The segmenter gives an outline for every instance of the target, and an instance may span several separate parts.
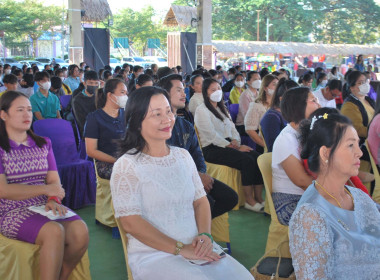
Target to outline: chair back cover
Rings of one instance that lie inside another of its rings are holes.
[[[229,111],[233,122],[234,122],[235,124],[236,120],[238,113],[239,108],[239,104],[230,104],[229,107]]]
[[[265,185],[266,197],[268,201],[271,215],[271,219],[274,220],[278,221],[277,216],[272,198],[272,169],[271,165],[272,161],[272,153],[265,153],[261,155],[260,155],[257,160],[258,165],[263,178],[264,184]]]
[[[380,176],[379,171],[377,167],[376,163],[373,157],[369,146],[368,139],[366,139],[365,142],[366,147],[368,151],[370,158],[371,165],[373,174],[374,174],[375,178],[375,186],[373,190],[372,197],[372,199],[378,203],[380,203]]]
[[[62,119],[45,119],[34,122],[33,127],[34,132],[38,135],[50,138],[51,142],[52,142],[53,150],[57,164],[58,165],[71,163],[77,161],[79,157],[72,126],[70,122]]]
[[[60,102],[62,106],[62,108],[64,111],[69,104],[71,100],[72,96],[70,95],[63,95],[61,96],[60,97]]]

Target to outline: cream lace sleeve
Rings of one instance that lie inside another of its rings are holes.
[[[311,204],[306,203],[294,212],[289,225],[289,231],[290,249],[297,280],[298,279],[331,279],[331,268],[333,256],[333,250],[332,235],[330,233],[322,213],[314,208]]]
[[[244,119],[245,130],[251,130],[255,131],[259,129],[259,126],[261,119],[265,113],[265,110],[262,105],[258,104],[259,103],[252,102],[249,106],[249,108],[246,115]]]
[[[110,181],[110,186],[112,195],[112,199],[116,218],[132,215],[141,215],[141,196],[139,180],[136,175],[134,169],[134,163],[132,158],[125,155],[117,160],[113,167],[113,170]]]

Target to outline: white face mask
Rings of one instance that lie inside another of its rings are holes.
[[[65,79],[66,78],[62,76],[61,78],[60,76],[61,81],[63,82]]]
[[[7,69],[3,72],[6,74],[10,74],[11,73],[11,69]]]
[[[222,79],[217,79],[218,83],[221,84],[222,83]]]
[[[222,90],[218,90],[214,92],[210,95],[210,97],[211,101],[216,102],[220,102],[222,98],[223,94]]]
[[[125,108],[126,104],[128,100],[128,96],[127,95],[119,96],[114,95],[116,99],[116,103],[112,98],[111,100],[121,108]]]
[[[364,96],[368,95],[369,91],[370,91],[370,87],[369,83],[366,83],[359,86],[359,94]]]
[[[49,90],[51,87],[51,82],[49,81],[50,82],[41,83],[40,87],[44,90]]]
[[[229,80],[230,80],[234,79],[235,75],[230,74],[232,75],[228,75]]]
[[[245,84],[244,81],[235,81],[235,85],[240,88],[242,88],[244,85]]]
[[[251,83],[251,87],[252,87],[256,89],[260,89],[261,85],[261,80],[256,80]]]
[[[274,94],[275,90],[273,89],[268,88],[267,90],[267,94],[272,96]]]
[[[328,81],[327,80],[323,80],[321,83],[322,86],[326,86]]]

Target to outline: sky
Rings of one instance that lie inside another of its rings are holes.
[[[171,3],[174,1],[172,0],[138,0],[140,1],[132,0],[123,0],[125,1],[117,0],[108,0],[108,2],[113,13],[116,13],[118,9],[127,8],[131,8],[135,10],[140,10],[146,6],[150,5],[158,12],[160,12],[165,11],[165,12],[169,11]]]

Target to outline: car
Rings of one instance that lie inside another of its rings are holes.
[[[38,61],[44,65],[49,64],[51,64],[53,59],[53,58],[35,58],[36,61]],[[71,64],[65,62],[65,61],[59,58],[54,58],[55,61],[57,65],[58,64],[62,67],[67,67]]]
[[[153,64],[157,64],[159,68],[160,67],[167,67],[168,65],[167,59],[163,58],[164,57],[152,56],[145,56],[144,59],[145,59],[147,63]]]
[[[110,62],[109,64],[114,70],[116,67],[117,66],[121,66],[121,63],[118,59],[114,58],[110,58]]]
[[[44,64],[41,63],[41,62],[33,60],[25,60],[18,62],[23,65],[28,65],[26,66],[31,67],[32,64],[36,64],[39,68],[39,69],[43,69],[44,65]]]
[[[122,63],[128,63],[128,64],[133,66],[137,65],[141,66],[145,69],[149,68],[151,64],[145,61],[145,59],[141,57],[125,57],[122,59]]]
[[[10,64],[11,66],[15,66],[21,69],[23,65],[24,64],[19,63],[19,62],[12,58],[5,58],[5,59],[1,57],[0,60],[0,64]]]

